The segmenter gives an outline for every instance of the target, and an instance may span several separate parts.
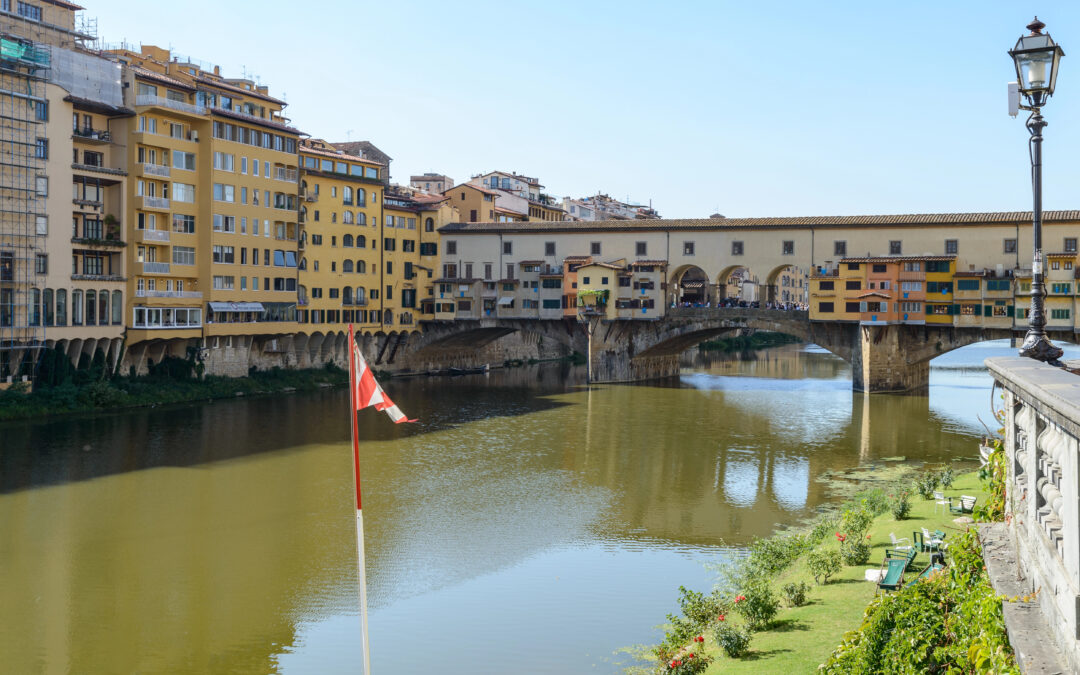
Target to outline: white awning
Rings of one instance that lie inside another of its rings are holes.
[[[216,312],[263,312],[264,308],[262,304],[258,302],[209,302],[210,309]]]
[[[503,306],[512,304],[514,301],[514,297],[507,297],[503,296],[505,297],[500,297],[498,301],[498,305]]]

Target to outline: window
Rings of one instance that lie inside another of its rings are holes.
[[[36,191],[38,196],[48,196],[48,177],[44,176],[38,176],[35,181]]]
[[[1014,238],[1007,238],[1003,240],[1003,253],[1016,253],[1017,249],[1017,240]]]
[[[235,232],[235,216],[226,216],[219,214],[215,214],[213,217],[213,230],[223,232]]]
[[[172,183],[172,199],[179,202],[194,203],[195,199],[195,186],[191,184]]]
[[[434,232],[434,222],[433,218],[425,218],[425,232]]]
[[[214,263],[227,264],[231,264],[235,262],[234,251],[234,247],[228,246],[214,245],[212,249],[212,260]]]
[[[922,313],[922,303],[916,302],[903,302],[900,303],[902,311],[908,313]]]
[[[834,290],[834,281],[820,281],[819,284],[819,290],[825,291],[826,290],[830,290],[828,291]]]
[[[1060,293],[1067,294],[1071,292],[1071,283],[1055,283],[1051,285],[1051,293]]]
[[[172,153],[172,168],[191,171],[195,171],[195,155],[194,153],[175,150]]]
[[[385,251],[392,251],[396,250],[396,240],[392,238],[384,238],[383,249]]]
[[[872,264],[872,273],[885,273],[887,268],[885,264]]]
[[[552,257],[556,255],[556,246],[555,242],[545,242],[545,257]]]
[[[647,242],[640,241],[635,243],[635,255],[639,257],[647,256]]]
[[[41,159],[48,159],[48,140],[44,138],[37,138],[35,146],[35,157]]]
[[[172,263],[179,265],[195,265],[195,247],[174,246],[172,247],[173,257]]]
[[[1077,238],[1064,238],[1064,252],[1077,252]]]
[[[744,246],[742,241],[733,241],[731,251],[732,255],[743,255],[744,251]]]
[[[178,233],[191,234],[195,232],[195,216],[189,215],[173,214],[172,225],[172,231]]]
[[[590,254],[596,256],[601,255],[601,242],[590,242]]]
[[[782,255],[794,255],[794,240],[784,240],[782,243]]]
[[[48,254],[36,254],[35,259],[35,274],[48,274]]]
[[[1051,319],[1070,319],[1070,309],[1051,309]]]
[[[503,255],[512,255],[512,241],[503,241]]]
[[[931,282],[933,281],[927,283],[927,293],[933,293],[948,294],[952,292],[952,282]]]
[[[17,13],[24,18],[35,21],[42,21],[42,10],[40,6],[29,4],[20,0],[17,4]],[[10,3],[5,1],[5,10],[10,11]]]
[[[958,240],[954,239],[945,239],[945,255],[956,255],[958,252]]]
[[[819,312],[826,313],[834,313],[834,302],[820,302],[818,306]]]
[[[235,202],[235,186],[225,184],[215,183],[213,187],[213,197],[215,201]]]
[[[843,240],[834,241],[834,255],[839,256],[847,256],[847,242]]]
[[[902,242],[898,240],[889,240],[889,255],[902,255]]]
[[[902,281],[901,284],[901,291],[913,292],[922,291],[922,282],[918,281]]]
[[[48,217],[44,215],[38,215],[35,220],[36,226],[36,233],[39,235],[48,235]]]
[[[683,245],[683,255],[690,256],[694,256],[695,246],[694,242],[690,241],[686,241]]]
[[[857,280],[849,280],[845,282],[845,290],[861,290],[861,281]]]
[[[217,170],[228,171],[234,171],[234,163],[235,159],[234,155],[220,152],[214,152],[213,157],[213,168]]]
[[[457,253],[456,240],[449,240],[445,242],[445,253],[448,255],[456,255]]]

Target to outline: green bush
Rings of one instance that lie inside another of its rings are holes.
[[[743,585],[741,593],[735,597],[733,604],[736,611],[746,620],[747,626],[751,631],[758,631],[769,626],[779,609],[779,601],[776,597],[767,578],[756,577],[749,580]]]
[[[840,531],[846,533],[848,537],[853,539],[862,537],[869,528],[874,516],[870,510],[860,506],[856,506],[844,510],[841,516],[839,525]]]
[[[867,536],[863,536],[856,538],[849,537],[846,541],[841,543],[840,552],[844,564],[848,566],[856,566],[865,565],[870,558],[871,550]]]
[[[835,549],[814,550],[806,556],[807,568],[814,577],[816,582],[820,584],[824,584],[828,583],[829,577],[839,572],[842,568],[842,561],[840,552]]]
[[[879,487],[869,489],[856,494],[855,498],[863,508],[870,511],[873,516],[881,515],[889,510],[888,496],[885,490]]]
[[[803,581],[796,583],[792,582],[788,583],[783,586],[783,592],[785,599],[790,607],[797,607],[805,605],[807,601],[807,594],[811,586]]]
[[[899,521],[907,518],[911,508],[909,493],[898,486],[889,496],[889,509],[895,519]]]
[[[941,486],[946,489],[951,487],[955,479],[955,471],[952,465],[948,465],[939,473],[938,480]]]
[[[887,675],[917,673],[1019,673],[1004,627],[1001,601],[989,585],[975,529],[971,528],[959,536],[949,548],[951,563],[946,572],[895,593],[878,597],[867,607],[861,627],[845,635],[843,641],[819,671],[830,674],[881,673]]]
[[[708,625],[724,608],[724,604],[718,595],[714,593],[707,594],[690,590],[683,586],[679,586],[679,592],[680,596],[678,601],[683,615],[699,628]]]
[[[932,499],[934,491],[939,487],[939,474],[932,472],[925,472],[913,482],[913,487],[915,491],[926,500]]]
[[[807,535],[795,533],[785,533],[762,539],[756,539],[750,546],[750,558],[743,564],[748,570],[752,570],[751,577],[759,573],[768,576],[774,576],[788,567],[800,556],[811,548],[814,544]]]
[[[739,658],[748,652],[751,640],[751,635],[750,631],[740,628],[728,622],[724,621],[718,623],[714,631],[714,637],[719,647],[731,658]]]

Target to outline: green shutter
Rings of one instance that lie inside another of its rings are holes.
[[[958,304],[953,304],[951,307],[951,314],[955,316],[960,315],[960,305]]]
[[[991,317],[992,315],[992,305],[985,305],[984,308],[984,316],[987,317]]]
[[[1014,305],[1009,305],[1007,308],[1007,316],[1011,318],[1015,316],[1015,309]]]

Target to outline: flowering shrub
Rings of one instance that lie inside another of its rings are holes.
[[[751,638],[751,634],[748,630],[742,629],[725,621],[720,621],[714,631],[714,637],[718,645],[729,657],[738,658],[746,654],[749,649]]]
[[[760,577],[747,580],[743,588],[743,594],[737,595],[734,599],[734,606],[737,612],[746,620],[748,629],[752,631],[761,630],[769,625],[779,609],[779,601],[774,594],[768,580]]]
[[[665,663],[661,672],[673,675],[694,675],[704,672],[713,659],[696,651],[700,649],[695,642],[695,645],[688,647],[675,655]]]
[[[950,464],[945,467],[939,474],[938,481],[943,488],[950,488],[954,481],[955,477],[955,472],[953,466]]]
[[[904,520],[910,512],[911,507],[910,502],[910,497],[907,491],[897,487],[889,496],[889,509],[896,520]]]
[[[809,584],[801,581],[798,583],[788,583],[783,586],[783,594],[789,606],[794,607],[802,606],[806,604],[806,595],[810,588]]]
[[[854,507],[845,510],[842,515],[839,523],[840,531],[847,534],[856,539],[861,538],[869,528],[875,515],[868,509],[858,507]]]
[[[844,564],[848,566],[857,566],[866,564],[870,557],[871,549],[869,542],[870,537],[868,535],[858,538],[850,538],[841,542],[840,553]]]
[[[829,577],[839,572],[842,567],[842,560],[840,552],[834,549],[828,549],[826,550],[816,550],[807,555],[807,566],[809,570],[814,577],[816,582],[822,584],[828,583]]]
[[[913,482],[913,486],[916,492],[922,496],[925,500],[929,500],[933,498],[933,492],[939,487],[939,475],[933,472],[925,472]]]

